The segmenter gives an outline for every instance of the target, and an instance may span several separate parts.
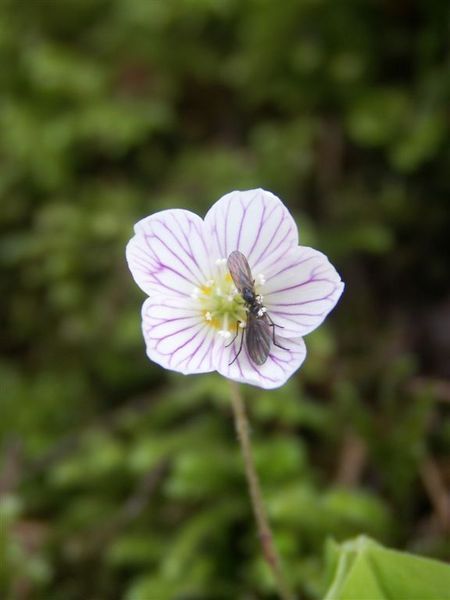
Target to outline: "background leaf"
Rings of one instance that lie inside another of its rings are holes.
[[[328,549],[329,565],[334,571],[334,578],[324,600],[444,600],[450,598],[450,567],[440,562],[385,548],[366,537],[360,537],[352,541],[338,545],[330,545]]]

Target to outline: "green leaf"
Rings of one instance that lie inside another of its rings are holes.
[[[361,536],[339,546],[331,542],[327,549],[327,559],[333,575],[332,581],[324,600],[443,600],[450,599],[450,567],[437,561],[387,549],[365,536]]]

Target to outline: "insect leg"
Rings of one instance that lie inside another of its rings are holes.
[[[280,328],[284,328],[284,327],[279,325],[275,323],[274,322],[270,316],[270,315],[266,313],[266,316],[269,321],[271,325],[271,326],[275,326]]]
[[[275,339],[275,327],[277,327],[273,322],[272,324],[271,322],[270,327],[274,328],[272,330],[273,333],[272,336],[273,345],[277,347],[283,349],[287,351],[289,351],[290,350],[286,348],[277,343]]]
[[[242,350],[244,338],[245,331],[243,328],[242,331],[240,346],[238,351],[233,359],[229,364],[230,367],[236,360],[240,354]],[[236,337],[233,339],[237,339],[236,338],[238,334],[236,334]]]
[[[275,327],[283,328],[285,327],[275,324],[269,314],[266,313],[266,316],[270,323],[270,325],[273,329],[272,328],[273,333],[272,338],[273,343],[275,346],[285,350],[289,351],[288,349],[282,346],[275,341]]]
[[[225,345],[225,347],[228,347],[232,345],[236,339],[238,335],[239,331],[239,326],[241,322],[241,321],[238,320],[236,323],[236,331],[235,335],[231,341],[231,342]]]

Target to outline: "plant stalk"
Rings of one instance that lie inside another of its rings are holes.
[[[276,549],[272,532],[269,523],[266,509],[264,503],[260,484],[255,466],[250,438],[249,425],[243,400],[240,391],[239,386],[236,382],[230,381],[232,407],[234,415],[235,425],[242,452],[253,512],[256,520],[259,536],[264,556],[273,574],[278,590],[279,595],[282,600],[293,600],[293,596],[285,579],[282,571],[280,559]]]

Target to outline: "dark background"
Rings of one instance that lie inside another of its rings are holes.
[[[449,560],[449,521],[445,491],[449,483],[450,311],[447,240],[450,231],[448,116],[450,97],[447,1],[271,0],[3,0],[0,4],[0,309],[1,313],[0,410],[0,589],[2,597],[62,600],[217,600],[273,598],[272,582],[260,555],[230,413],[227,382],[216,375],[183,377],[166,372],[146,359],[140,328],[140,307],[144,297],[127,271],[123,252],[135,221],[161,208],[182,207],[203,214],[223,193],[260,186],[279,194],[297,219],[302,242],[326,252],[346,283],[344,295],[324,326],[307,338],[308,359],[287,385],[270,393],[246,386],[256,457],[277,539],[291,584],[307,599],[321,598],[325,584],[323,549],[328,536],[341,540],[364,532],[393,547]]]

